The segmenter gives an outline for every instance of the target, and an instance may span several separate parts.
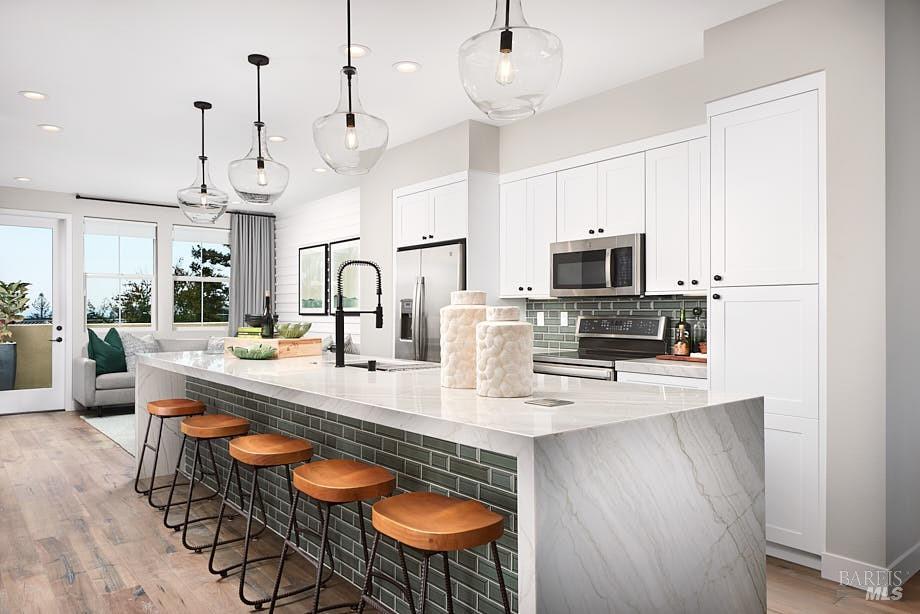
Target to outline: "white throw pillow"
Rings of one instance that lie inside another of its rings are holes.
[[[159,348],[157,341],[152,334],[137,336],[123,331],[120,335],[124,349],[127,368],[128,372],[134,373],[136,369],[137,359],[137,354],[157,352]]]

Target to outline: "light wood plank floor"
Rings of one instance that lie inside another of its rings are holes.
[[[27,612],[245,612],[249,610],[238,601],[236,576],[218,582],[207,570],[207,555],[188,552],[181,545],[177,534],[163,526],[161,517],[133,492],[133,459],[113,442],[78,418],[74,412],[0,416],[0,614]],[[866,602],[862,592],[819,579],[818,572],[773,559],[768,559],[768,610],[777,613],[920,612],[920,580],[906,584],[904,600],[897,602]],[[312,576],[304,562],[294,557],[286,567],[285,586],[307,582]],[[271,586],[275,569],[274,563],[259,567],[251,576],[251,591]],[[330,599],[356,598],[357,591],[339,579],[327,592]],[[275,536],[257,541],[259,553],[277,553],[280,542]],[[278,609],[283,612],[304,612],[310,605],[302,600]]]

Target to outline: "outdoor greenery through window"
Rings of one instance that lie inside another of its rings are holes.
[[[174,322],[176,326],[226,326],[229,318],[229,292],[230,258],[229,231],[222,229],[176,226],[173,230],[173,274],[174,296]]]
[[[153,321],[156,224],[94,218],[86,218],[84,225],[84,288],[86,325],[130,325],[142,327],[153,327]]]

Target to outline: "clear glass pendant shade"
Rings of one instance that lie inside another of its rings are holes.
[[[551,32],[530,26],[524,19],[520,0],[496,0],[496,12],[491,28],[468,39],[459,47],[459,69],[463,87],[473,103],[493,120],[504,121],[516,120],[533,115],[555,89],[562,71],[563,49],[561,40]]]
[[[254,122],[252,147],[244,158],[231,162],[228,171],[230,183],[241,199],[247,203],[259,205],[268,205],[276,201],[286,189],[289,179],[289,169],[283,164],[274,160],[269,153],[266,127],[260,122]]]
[[[343,67],[341,75],[341,83],[339,104],[333,112],[317,119],[313,125],[313,133],[316,146],[325,163],[337,173],[345,175],[358,175],[367,173],[376,163],[385,151],[388,141],[388,127],[385,121],[364,111],[358,95],[357,76],[353,68]],[[351,90],[347,87],[351,71]],[[349,95],[351,103],[349,107]]]
[[[178,191],[177,198],[181,209],[188,219],[195,223],[202,224],[212,224],[226,211],[228,200],[228,194],[213,186],[210,176],[207,158],[199,159],[195,181],[189,186]]]

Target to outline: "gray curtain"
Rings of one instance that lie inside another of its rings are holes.
[[[273,311],[277,311],[275,300],[275,217],[234,212],[230,214],[230,241],[231,259],[229,335],[235,336],[238,328],[244,324],[244,314],[261,314],[264,309],[264,298],[266,290],[271,292]]]

